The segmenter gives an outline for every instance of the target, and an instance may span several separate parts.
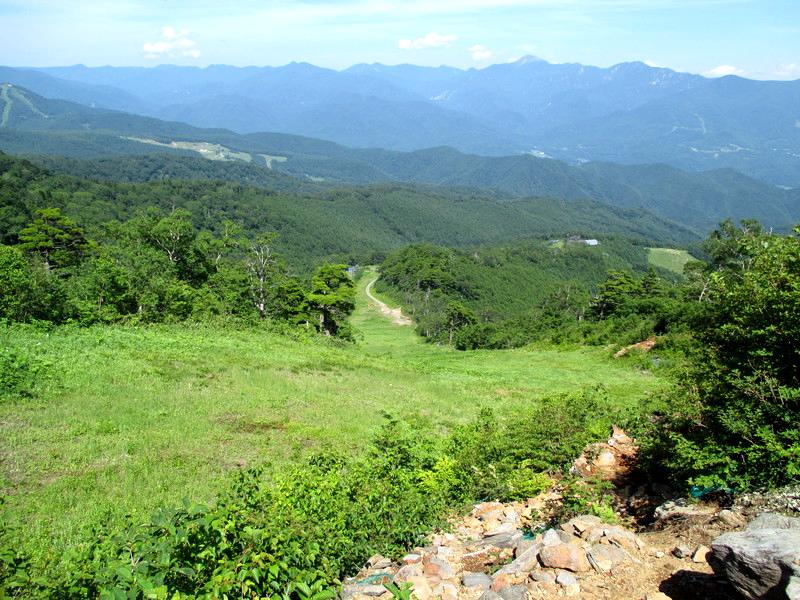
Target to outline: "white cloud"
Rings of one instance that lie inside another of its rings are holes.
[[[468,49],[471,55],[473,60],[479,62],[488,60],[492,58],[494,54],[490,49],[485,46],[480,44],[477,44],[472,46]]]
[[[705,72],[704,75],[710,77],[719,77],[731,75],[743,75],[744,71],[736,67],[731,65],[727,65],[723,64],[716,67]]]
[[[143,44],[143,51],[146,58],[151,59],[171,58],[182,57],[196,59],[200,58],[201,53],[193,40],[189,38],[189,31],[186,29],[176,29],[170,26],[164,26],[161,31],[161,36],[159,40]]]
[[[775,76],[776,76],[782,79],[800,79],[800,64],[796,63],[790,63],[778,67],[775,72]]]
[[[448,47],[459,38],[454,35],[443,35],[436,32],[431,32],[424,36],[416,39],[401,39],[398,43],[398,48],[409,50],[416,50],[430,48]]]

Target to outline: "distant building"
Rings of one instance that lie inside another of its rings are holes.
[[[595,246],[599,245],[599,241],[596,239],[587,239],[582,241],[589,246]]]

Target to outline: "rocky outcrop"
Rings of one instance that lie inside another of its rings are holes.
[[[708,558],[709,563],[717,574],[725,577],[742,596],[749,599],[784,599],[800,600],[800,518],[787,517],[768,513],[764,513],[751,522],[744,531],[727,533],[714,540]]]
[[[470,514],[454,524],[455,533],[433,535],[430,546],[417,548],[403,558],[400,564],[394,564],[380,556],[373,556],[359,575],[345,582],[341,597],[350,600],[364,600],[378,596],[388,600],[391,595],[382,588],[383,583],[410,584],[413,589],[413,596],[419,600],[442,598],[453,600],[520,600],[558,596],[580,596],[582,580],[587,577],[611,575],[619,565],[639,564],[645,546],[635,533],[617,525],[610,525],[591,515],[575,517],[555,528],[545,529],[535,536],[529,531],[541,529],[534,508],[541,499],[531,499],[527,503],[505,503],[489,502],[476,505]]]

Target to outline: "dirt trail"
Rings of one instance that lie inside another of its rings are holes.
[[[400,308],[393,309],[373,295],[371,290],[373,286],[378,279],[376,276],[365,288],[365,292],[369,300],[376,305],[382,314],[390,318],[396,325],[409,326],[413,324],[411,319],[403,315]]]

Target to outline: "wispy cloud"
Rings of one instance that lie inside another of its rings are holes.
[[[477,44],[472,46],[468,49],[474,61],[479,62],[486,61],[492,58],[494,54],[490,49],[485,46],[480,44]]]
[[[201,54],[200,50],[196,47],[196,43],[189,37],[190,33],[185,29],[176,29],[170,26],[164,26],[161,31],[161,36],[159,40],[143,44],[143,51],[146,58],[150,59],[173,58],[180,57],[196,59],[200,58]]]
[[[704,75],[710,77],[719,77],[731,75],[744,75],[744,71],[732,65],[723,64],[713,68],[705,72],[704,71]]]
[[[775,72],[775,76],[782,79],[800,79],[800,63],[788,63],[790,64],[785,64],[778,67]]]
[[[401,39],[398,43],[399,48],[407,50],[415,50],[431,48],[440,48],[449,46],[458,39],[456,35],[443,35],[436,32],[430,32],[424,36],[414,39]]]

